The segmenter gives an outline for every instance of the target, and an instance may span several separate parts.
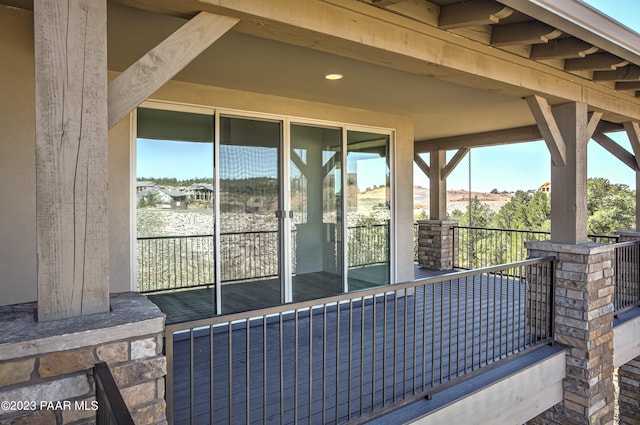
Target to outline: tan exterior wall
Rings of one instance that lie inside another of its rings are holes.
[[[33,18],[31,13],[16,9],[0,6],[0,187],[0,274],[0,305],[32,301],[36,299],[36,270],[37,258],[36,254],[35,209],[36,204],[35,161],[34,63],[33,48]]]
[[[33,43],[33,18],[31,12],[0,6],[0,57],[12,59],[0,61],[0,111],[0,178],[3,200],[0,204],[0,269],[2,273],[0,305],[8,305],[37,300],[37,264],[35,218],[36,201],[35,189],[34,70]],[[178,82],[170,82],[153,95],[154,99],[254,112],[267,113],[395,129],[396,180],[395,199],[397,223],[396,232],[397,238],[396,253],[398,261],[395,280],[399,282],[413,280],[413,236],[412,197],[413,125],[409,119],[393,115],[284,98]],[[125,118],[109,131],[109,187],[110,269],[111,293],[131,290],[131,222],[130,194],[131,174],[130,159],[131,139],[130,118]]]

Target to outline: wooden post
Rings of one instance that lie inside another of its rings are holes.
[[[588,242],[587,233],[587,144],[588,138],[587,131],[588,119],[587,104],[574,102],[555,106],[551,110],[566,146],[565,166],[559,166],[552,162],[551,173],[552,194],[551,199],[551,240],[555,242],[573,244]]]
[[[446,158],[444,150],[432,150],[430,153],[430,209],[430,220],[444,220],[446,217],[446,178],[443,177],[443,170],[445,166]]]
[[[38,267],[38,320],[47,321],[109,311],[107,176],[107,100],[106,0],[37,0],[34,4],[36,115],[36,216]]]

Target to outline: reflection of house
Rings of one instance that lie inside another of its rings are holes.
[[[188,197],[190,201],[198,200],[201,201],[206,201],[212,203],[214,198],[213,196],[214,190],[213,185],[209,183],[194,183],[189,186],[183,189],[183,191]]]
[[[550,193],[551,191],[551,184],[550,182],[546,182],[540,186],[539,191],[547,193]]]
[[[143,182],[146,183],[153,183],[153,185],[137,186],[137,191],[136,195],[138,207],[145,205],[151,205],[158,208],[173,209],[187,209],[187,194],[179,190],[171,189],[165,189],[161,188],[152,182]]]
[[[136,189],[137,193],[145,192],[146,191],[150,189],[159,189],[158,184],[152,181],[137,181],[136,184]]]

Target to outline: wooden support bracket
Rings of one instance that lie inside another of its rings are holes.
[[[544,139],[551,154],[552,160],[555,166],[566,166],[566,145],[547,100],[537,95],[533,95],[525,98],[534,117]]]
[[[108,124],[111,128],[181,70],[189,63],[236,24],[238,19],[205,12],[201,12],[193,18],[157,46],[151,50],[109,84],[108,89]]]
[[[638,122],[624,122],[623,125],[626,131],[632,148],[635,155],[636,164],[639,170],[640,168],[640,126]]]

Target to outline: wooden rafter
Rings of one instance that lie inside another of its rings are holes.
[[[623,125],[626,131],[632,148],[635,155],[636,163],[639,170],[640,168],[640,126],[638,122],[624,122]]]
[[[404,2],[406,0],[372,0],[372,4],[379,7],[385,7],[393,5]]]
[[[593,79],[595,81],[636,81],[640,80],[640,66],[632,65],[628,65],[612,71],[598,71],[594,72]]]
[[[180,71],[189,63],[236,24],[238,19],[205,12],[201,12],[193,18],[157,46],[150,51],[111,82],[108,87],[108,106],[109,128],[113,127],[118,121],[128,114],[155,91]]]
[[[514,10],[492,0],[470,0],[441,7],[438,25],[440,28],[449,29],[480,25],[496,24],[501,20],[511,15]]]
[[[555,39],[562,35],[562,31],[538,21],[529,21],[529,22],[499,25],[494,26],[491,38],[491,46],[498,46],[524,44],[533,44],[546,43],[550,40]]]
[[[558,167],[565,166],[566,162],[566,144],[557,124],[551,108],[546,99],[537,95],[533,95],[525,98],[533,115],[550,152],[554,165]]]
[[[632,81],[628,82],[617,82],[615,86],[616,91],[617,90],[640,90],[640,81]]]
[[[532,46],[530,57],[532,59],[539,60],[559,58],[583,58],[598,51],[599,49],[591,44],[575,38],[564,38],[552,40],[545,44],[536,44]]]
[[[591,138],[622,162],[632,169],[637,171],[638,170],[636,161],[636,157],[623,148],[613,140],[604,134],[605,133],[597,132]]]
[[[615,70],[629,64],[629,62],[610,53],[602,52],[603,53],[598,53],[582,58],[569,59],[565,60],[564,69],[567,71],[598,71]]]

